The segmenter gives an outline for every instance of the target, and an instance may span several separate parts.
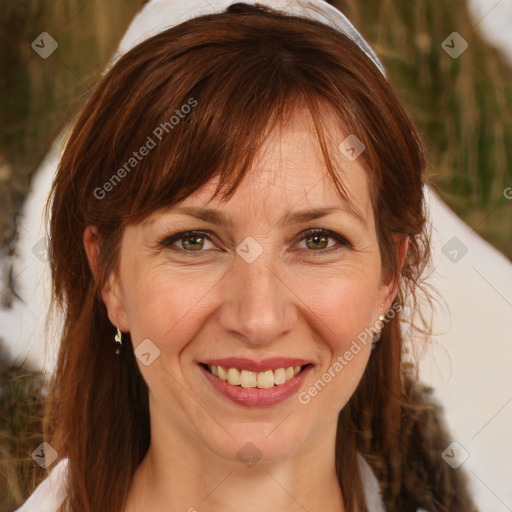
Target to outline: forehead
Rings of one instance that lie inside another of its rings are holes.
[[[296,110],[290,119],[284,125],[276,125],[259,150],[248,173],[228,202],[236,205],[254,203],[266,209],[289,208],[295,205],[321,207],[324,203],[348,205],[337,191],[328,172],[313,121],[307,109]],[[349,196],[350,204],[362,213],[368,213],[371,209],[367,172],[358,160],[351,161],[343,156],[338,147],[347,136],[340,124],[333,117],[326,122],[326,139],[330,156],[340,178]],[[216,176],[182,203],[185,205],[212,204],[221,205],[220,198],[211,199],[220,179]]]

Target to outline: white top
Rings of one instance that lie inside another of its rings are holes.
[[[51,471],[49,475],[41,482],[21,508],[18,509],[14,512],[56,512],[64,500],[65,496],[65,480],[67,476],[68,459],[66,458],[60,461]],[[370,512],[385,512],[380,492],[380,487],[377,479],[374,474],[372,469],[360,454],[358,454],[359,467],[362,479],[366,501]],[[423,509],[418,509],[417,512],[428,512]]]

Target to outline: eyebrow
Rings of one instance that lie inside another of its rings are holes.
[[[333,213],[340,212],[347,213],[366,229],[368,228],[366,220],[360,212],[350,205],[344,206],[337,206],[307,209],[287,212],[279,221],[278,224],[296,224],[303,223],[326,216]],[[205,207],[182,206],[175,209],[172,213],[181,213],[189,215],[197,219],[201,220],[229,228],[233,228],[233,221],[217,210]]]

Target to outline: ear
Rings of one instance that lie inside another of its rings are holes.
[[[398,279],[395,279],[395,275],[390,277],[387,283],[382,283],[381,285],[379,298],[380,300],[377,306],[379,309],[379,316],[381,313],[381,304],[384,304],[384,313],[390,308],[392,303],[398,292],[401,280],[400,278],[405,258],[409,245],[409,239],[408,235],[397,233],[392,233],[392,237],[394,242],[394,246],[397,256],[397,269]]]
[[[98,274],[99,248],[99,238],[97,228],[94,226],[88,226],[85,230],[83,236],[83,241],[89,265],[90,268],[95,280],[97,280]]]
[[[109,319],[113,326],[119,327],[121,331],[128,332],[129,328],[125,309],[123,305],[120,289],[118,276],[115,272],[111,272],[101,292],[102,299],[107,309]],[[90,268],[95,280],[98,279],[99,272],[100,248],[99,244],[100,240],[96,226],[89,226],[84,230],[83,241],[85,250]]]

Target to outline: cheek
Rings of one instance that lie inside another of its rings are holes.
[[[335,284],[324,286],[322,297],[308,303],[316,320],[314,329],[321,347],[322,361],[321,368],[304,392],[298,398],[301,404],[313,403],[320,416],[331,418],[338,413],[347,403],[357,387],[367,365],[371,352],[371,334],[367,329],[373,324],[374,298],[375,284],[370,280],[337,279]]]
[[[205,300],[204,295],[215,285],[215,278],[209,283],[210,279],[204,274],[205,279],[198,279],[193,274],[182,270],[178,273],[160,267],[148,268],[131,268],[127,266],[125,274],[128,278],[124,296],[133,344],[135,348],[143,340],[148,338],[158,346],[164,359],[168,356],[170,365],[171,356],[181,351],[189,340],[193,338],[200,327],[200,317],[203,310],[201,305]]]
[[[182,380],[180,363],[182,354],[190,340],[196,336],[200,324],[197,320],[197,303],[200,298],[199,294],[191,293],[190,290],[197,290],[192,279],[188,284],[178,280],[176,274],[169,272],[159,272],[154,269],[140,269],[131,276],[140,276],[129,281],[127,291],[127,314],[129,321],[131,338],[136,355],[143,352],[144,342],[149,339],[158,349],[151,348],[158,355],[146,366],[142,359],[138,359],[137,363],[145,381],[154,396],[174,416],[175,422],[180,420],[172,411],[179,411],[186,407],[184,401],[189,397],[176,392],[175,379]],[[139,344],[141,348],[137,351]]]
[[[327,341],[333,353],[343,353],[355,338],[366,328],[370,327],[376,321],[373,317],[378,289],[378,273],[372,271],[372,265],[346,268],[327,277],[316,276],[316,278],[303,280],[303,288],[308,291],[301,294],[305,303],[317,319],[316,324],[323,339]]]

